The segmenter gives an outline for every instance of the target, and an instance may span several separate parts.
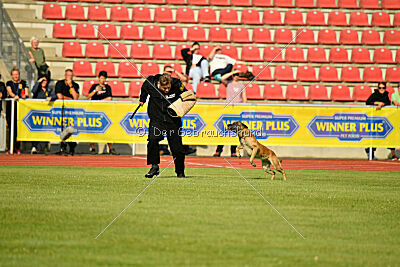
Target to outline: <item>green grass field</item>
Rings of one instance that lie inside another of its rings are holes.
[[[303,239],[232,169],[187,169],[187,179],[176,179],[172,168],[167,169],[128,210],[96,240],[96,235],[151,181],[142,177],[147,169],[139,168],[22,167],[0,166],[0,265],[52,266],[131,265],[148,265],[267,266],[351,265],[390,266],[400,265],[400,211],[399,198],[400,172],[306,171],[287,170],[288,181],[271,181],[258,169],[241,169],[241,173],[273,203],[307,239]]]

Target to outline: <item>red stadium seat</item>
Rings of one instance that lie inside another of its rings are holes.
[[[132,21],[139,22],[153,22],[153,18],[152,20],[151,15],[150,9],[144,6],[137,6],[133,8],[132,13]]]
[[[275,29],[274,42],[277,43],[282,43],[286,44],[290,43],[293,39],[292,32],[290,29],[285,28]]]
[[[63,20],[64,18],[62,14],[62,10],[60,5],[53,3],[43,4],[42,17],[44,19],[56,19]]]
[[[229,0],[209,0],[210,5],[213,6],[228,6],[230,5]]]
[[[100,3],[100,0],[81,0],[81,2],[95,3]]]
[[[365,68],[364,69],[363,80],[366,82],[378,82],[383,81],[382,70],[378,67],[374,66],[370,66]]]
[[[78,60],[80,61],[75,61],[72,68],[73,72],[76,77],[90,77],[94,76],[92,66],[90,62],[83,60]]]
[[[307,81],[312,82],[317,81],[316,74],[314,67],[305,65],[304,66],[300,66],[297,68],[297,72],[296,79],[299,81]]]
[[[131,46],[131,54],[130,52],[131,58],[140,59],[149,59],[151,58],[149,48],[147,44],[143,43],[133,43]]]
[[[317,7],[322,8],[337,8],[336,1],[337,0],[317,0]]]
[[[112,95],[115,97],[126,97],[128,96],[125,90],[125,86],[123,82],[118,80],[111,80],[106,83],[111,87],[111,89]]]
[[[282,87],[278,84],[266,84],[264,88],[264,94],[263,92],[264,99],[271,100],[285,100],[285,96],[284,98],[283,93]]]
[[[400,1],[386,0],[381,0],[381,5],[383,9],[400,9]]]
[[[321,47],[310,47],[308,50],[307,56],[307,60],[308,62],[319,63],[323,63],[328,62],[327,59],[325,49]]]
[[[90,20],[99,21],[105,21],[109,20],[107,16],[106,8],[104,6],[98,5],[90,5],[88,9],[88,14],[87,18]]]
[[[394,92],[395,92],[394,88],[388,85],[387,84],[386,91],[388,91],[389,95],[389,99],[391,100],[391,97]]]
[[[267,62],[283,62],[283,54],[281,51],[281,49],[275,46],[269,46],[264,48],[263,56],[263,60]]]
[[[373,13],[371,22],[372,26],[379,27],[391,27],[390,18],[389,14],[387,12],[379,11],[380,12],[375,12]]]
[[[168,41],[184,41],[187,39],[185,39],[183,34],[183,30],[181,27],[174,25],[170,25],[165,27],[165,40]]]
[[[306,24],[306,25],[321,26],[325,26],[326,24],[325,20],[325,16],[323,12],[318,10],[313,10],[308,12],[307,11]]]
[[[239,24],[238,15],[236,11],[233,9],[227,8],[225,9],[221,9],[220,12],[219,22],[225,24]]]
[[[129,85],[128,96],[136,98],[140,96],[141,86],[142,88],[143,82],[144,81],[131,81]]]
[[[386,73],[385,80],[389,82],[400,82],[400,68],[398,67],[390,67],[386,69]]]
[[[294,7],[293,2],[292,0],[273,0],[273,5],[276,7]]]
[[[256,80],[268,81],[273,80],[270,67],[262,64],[258,64],[253,66],[252,71],[254,75]]]
[[[321,44],[338,44],[336,33],[334,30],[330,29],[321,29],[318,34],[318,43]]]
[[[82,94],[83,96],[87,96],[91,87],[93,86],[91,85],[98,83],[98,82],[99,81],[91,79],[93,80],[85,80],[83,83]]]
[[[257,46],[249,45],[247,45],[242,47],[242,51],[241,58],[242,61],[261,61],[260,54],[260,52]]]
[[[335,67],[324,65],[326,66],[322,66],[319,70],[319,79],[320,81],[331,82],[337,82],[339,81],[337,69]]]
[[[136,64],[133,62],[123,61],[119,63],[118,70],[118,75],[119,77],[128,78],[137,78],[141,77],[138,73],[138,69]]]
[[[105,53],[104,45],[102,43],[94,41],[95,42],[90,42],[86,44],[85,53],[85,57],[94,58],[106,58]]]
[[[380,35],[378,31],[370,29],[371,30],[364,30],[362,34],[361,41],[362,44],[367,45],[381,45]],[[400,41],[399,42],[400,44]]]
[[[230,56],[231,58],[238,59],[238,51],[236,47],[234,46],[228,45],[224,45],[222,48],[223,54]]]
[[[113,63],[109,61],[99,61],[96,63],[95,70],[95,76],[97,77],[100,71],[106,71],[109,78],[110,77],[117,77],[116,73],[115,72],[115,68]]]
[[[348,26],[346,15],[343,11],[337,10],[335,11],[331,11],[328,16],[328,25],[333,26]]]
[[[297,47],[294,46],[286,48],[285,55],[285,61],[292,62],[304,62],[306,61],[304,55],[303,49],[301,47]]]
[[[164,40],[162,36],[161,30],[159,26],[157,25],[145,25],[143,28],[143,38],[144,40],[155,41],[159,41]]]
[[[380,9],[379,2],[379,0],[360,0],[359,7],[363,9]]]
[[[226,86],[222,83],[221,82],[218,88],[218,97],[221,99],[226,99]]]
[[[198,5],[203,6],[208,5],[208,0],[187,0],[187,4],[190,5]]]
[[[97,39],[97,37],[95,33],[95,30],[93,25],[88,23],[81,23],[76,25],[76,29],[75,36],[77,39]]]
[[[358,8],[357,1],[358,0],[338,0],[338,4],[339,8],[344,9],[356,9]]]
[[[363,81],[361,79],[360,72],[358,68],[353,66],[345,66],[347,67],[343,67],[341,73],[341,81],[346,82],[359,82]]]
[[[305,8],[314,8],[315,6],[314,0],[295,0],[295,5],[296,7]]]
[[[166,2],[166,0],[144,0],[142,1],[146,4],[165,4]]]
[[[187,29],[187,40],[192,41],[199,41],[197,42],[207,41],[206,34],[204,28],[203,28],[199,26],[192,26]]]
[[[173,18],[173,14],[171,9],[167,7],[157,7],[155,10],[154,18],[155,22],[164,23],[172,23],[176,21]]]
[[[301,44],[313,44],[317,43],[315,41],[314,33],[313,31],[309,29],[304,28],[302,29],[298,29],[296,33],[297,37],[296,38],[296,43]]]
[[[117,32],[117,29],[115,25],[107,23],[103,24],[100,24],[98,27],[98,38],[101,39],[107,39],[112,40],[119,39]]]
[[[333,63],[347,63],[349,62],[349,58],[348,53],[346,49],[342,47],[334,47],[330,49],[329,61]]]
[[[128,58],[128,52],[127,48],[125,44],[120,42],[112,42],[112,43],[108,45],[108,52],[107,54],[109,58]]]
[[[250,0],[230,0],[231,5],[236,6],[251,6]]]
[[[57,23],[53,24],[53,30],[52,32],[53,38],[70,38],[70,39],[74,38],[74,36],[72,32],[72,28],[70,24],[68,23],[62,22]]]
[[[130,19],[128,8],[124,6],[118,5],[117,6],[113,6],[111,7],[110,16],[110,20],[113,21],[131,21],[131,17]]]
[[[137,26],[132,24],[125,24],[121,26],[120,33],[120,38],[124,40],[142,40],[142,39],[139,34],[139,30]]]
[[[159,59],[163,60],[168,59],[173,59],[171,47],[167,44],[158,43],[154,45],[153,50],[153,58],[155,59]]]
[[[124,0],[122,1],[126,4],[139,4],[143,3],[143,0]]]
[[[400,63],[400,49],[398,49],[396,54],[395,61],[396,63]]]
[[[144,62],[146,63],[142,63],[140,73],[144,76],[146,77],[150,75],[154,75],[159,73],[160,71],[158,64],[153,62]]]
[[[330,100],[328,96],[327,88],[323,85],[319,84],[314,84],[309,87],[308,98],[309,100],[316,101],[326,101]]]
[[[194,15],[194,11],[190,8],[184,7],[180,7],[182,8],[178,8],[176,12],[176,21],[179,23],[196,23]]]
[[[185,48],[190,48],[190,45],[186,44],[178,44],[177,46],[176,44],[175,51],[175,59],[181,60],[183,59],[182,57],[181,50]]]
[[[353,48],[352,51],[351,62],[354,63],[371,63],[371,60],[369,50],[363,47],[359,47],[361,48]]]
[[[290,84],[287,86],[286,93],[286,99],[298,101],[309,100],[306,98],[305,89],[302,85],[298,84]]]
[[[369,21],[368,23],[368,18],[367,14],[361,11],[355,11],[350,14],[350,22],[349,22],[351,26],[357,26],[366,27],[370,26]]]
[[[167,3],[171,5],[186,5],[186,0],[167,0]]]
[[[400,31],[396,30],[389,30],[385,31],[383,39],[384,44],[391,45],[400,45]]]
[[[83,57],[82,53],[82,49],[80,44],[78,42],[74,41],[67,41],[69,42],[64,42],[62,49],[62,56],[65,57]]]
[[[365,102],[369,97],[372,93],[372,89],[369,86],[365,85],[358,85],[354,87],[353,92],[353,100],[356,101],[361,102]]]
[[[255,83],[248,83],[246,89],[246,95],[247,99],[254,100],[261,100],[264,98],[261,95],[261,90],[259,86]]]
[[[386,48],[378,48],[374,50],[373,58],[373,62],[375,63],[382,64],[393,64],[395,63],[393,59],[392,51],[390,49]]]
[[[215,13],[214,9],[210,8],[206,7],[208,8],[203,8],[199,10],[198,15],[198,21],[199,23],[216,24],[218,23],[216,12]]]
[[[248,67],[246,65],[242,64],[240,64],[236,63],[233,67],[233,69],[237,69],[238,71],[243,72],[243,73],[248,71]]]
[[[243,9],[241,13],[241,22],[242,24],[251,25],[257,25],[261,24],[260,20],[260,16],[258,11],[254,9]]]
[[[70,4],[66,6],[65,17],[68,20],[87,20],[85,16],[84,8],[80,5],[76,4]]]
[[[263,24],[268,25],[281,25],[282,23],[281,15],[279,11],[272,9],[268,9],[270,10],[265,10],[263,13]]]
[[[351,101],[354,99],[352,99],[350,94],[350,90],[347,86],[343,85],[336,85],[331,88],[331,99],[334,101]]]
[[[360,44],[360,43],[357,31],[356,31],[353,29],[345,29],[341,31],[339,39],[340,44],[347,44],[345,45],[354,44]]]
[[[252,41],[255,43],[272,43],[271,34],[270,30],[264,27],[258,27],[253,29]]]
[[[295,79],[293,75],[293,70],[291,66],[287,65],[280,65],[275,67],[275,71],[274,76],[275,80],[280,81],[294,81]]]
[[[250,43],[249,34],[246,28],[242,27],[235,27],[231,29],[231,41],[235,43]]]
[[[398,12],[394,14],[393,21],[393,26],[396,27],[400,27],[400,12]]]
[[[214,47],[212,45],[204,44],[205,45],[200,45],[200,54],[206,58],[207,58],[209,54],[210,54]]]
[[[215,86],[212,83],[202,82],[197,86],[196,97],[200,98],[213,99],[217,99],[218,97],[216,94]]]
[[[227,32],[225,28],[217,26],[213,27],[210,27],[209,32],[209,40],[212,42],[230,42],[227,37]]]
[[[284,24],[287,25],[304,25],[303,16],[303,15],[300,11],[293,9],[285,12]]]

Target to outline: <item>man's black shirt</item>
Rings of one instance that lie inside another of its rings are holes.
[[[22,90],[26,89],[27,88],[27,84],[26,81],[22,80],[16,83],[11,80],[7,82],[6,85],[7,86],[11,87],[12,92],[20,97],[22,97]]]
[[[72,94],[70,92],[70,87],[66,84],[65,80],[58,80],[55,87],[55,91],[56,95],[59,93],[61,93],[63,96],[73,98]],[[79,94],[79,85],[73,81],[72,80],[72,84],[77,93]]]
[[[102,100],[108,97],[112,97],[112,93],[111,88],[108,84],[105,84],[101,91],[95,93],[91,98],[93,100]],[[94,91],[99,84],[93,84],[90,89],[89,92],[89,94]]]

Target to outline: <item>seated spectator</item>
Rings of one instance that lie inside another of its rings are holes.
[[[222,49],[220,45],[217,45],[211,52],[208,57],[208,59],[210,67],[210,71],[211,75],[216,81],[221,82],[221,77],[226,74],[231,72],[233,68],[233,66],[236,62],[236,60],[226,55],[222,54]]]
[[[32,37],[31,40],[31,46],[32,47],[28,48],[28,53],[30,56],[29,62],[34,63],[38,71],[38,78],[45,76],[47,77],[50,82],[51,74],[49,68],[49,67],[46,63],[44,50],[41,48],[39,48],[39,41],[37,37]]]
[[[246,103],[247,101],[245,86],[239,79],[239,75],[240,71],[239,71],[235,69],[235,70],[222,76],[221,78],[221,82],[226,86],[226,101],[228,104],[235,103]],[[223,150],[223,145],[218,145],[215,154],[212,156],[216,157],[220,157],[221,154]],[[237,146],[231,146],[231,154],[232,158],[237,156],[236,151]]]
[[[182,57],[186,63],[186,74],[193,79],[193,91],[196,92],[197,86],[200,82],[201,78],[203,78],[205,82],[210,82],[209,69],[208,71],[209,65],[207,59],[200,55],[200,46],[198,42],[194,42],[191,48],[186,48],[181,50]]]
[[[100,71],[98,75],[99,83],[95,84],[92,85],[90,89],[88,94],[87,99],[92,100],[99,100],[108,101],[112,100],[112,92],[111,88],[107,83],[106,85],[107,76],[107,72],[105,71]],[[118,154],[113,147],[113,143],[107,143],[109,150],[109,154],[114,155],[118,155]],[[90,145],[90,153],[92,154],[96,154],[95,145],[96,144],[92,143]]]
[[[6,89],[9,97],[14,98],[17,102],[21,98],[25,99],[28,95],[28,91],[29,89],[27,85],[26,81],[20,79],[20,71],[15,66],[11,72],[12,79],[6,83]],[[8,126],[9,131],[9,135],[13,140],[14,153],[21,154],[20,149],[20,142],[16,142],[17,132],[17,104],[14,105],[14,121],[11,121],[12,115],[12,102],[8,100],[6,108],[6,118]],[[14,126],[14,136],[12,138],[11,132],[11,127],[12,123]],[[10,147],[7,154],[10,154]]]

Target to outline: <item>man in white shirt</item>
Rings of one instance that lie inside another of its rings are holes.
[[[226,55],[222,54],[222,49],[220,45],[217,45],[211,52],[208,57],[210,68],[210,72],[212,77],[217,81],[221,82],[221,77],[226,74],[231,72],[233,68],[233,66],[236,62],[236,60]]]

